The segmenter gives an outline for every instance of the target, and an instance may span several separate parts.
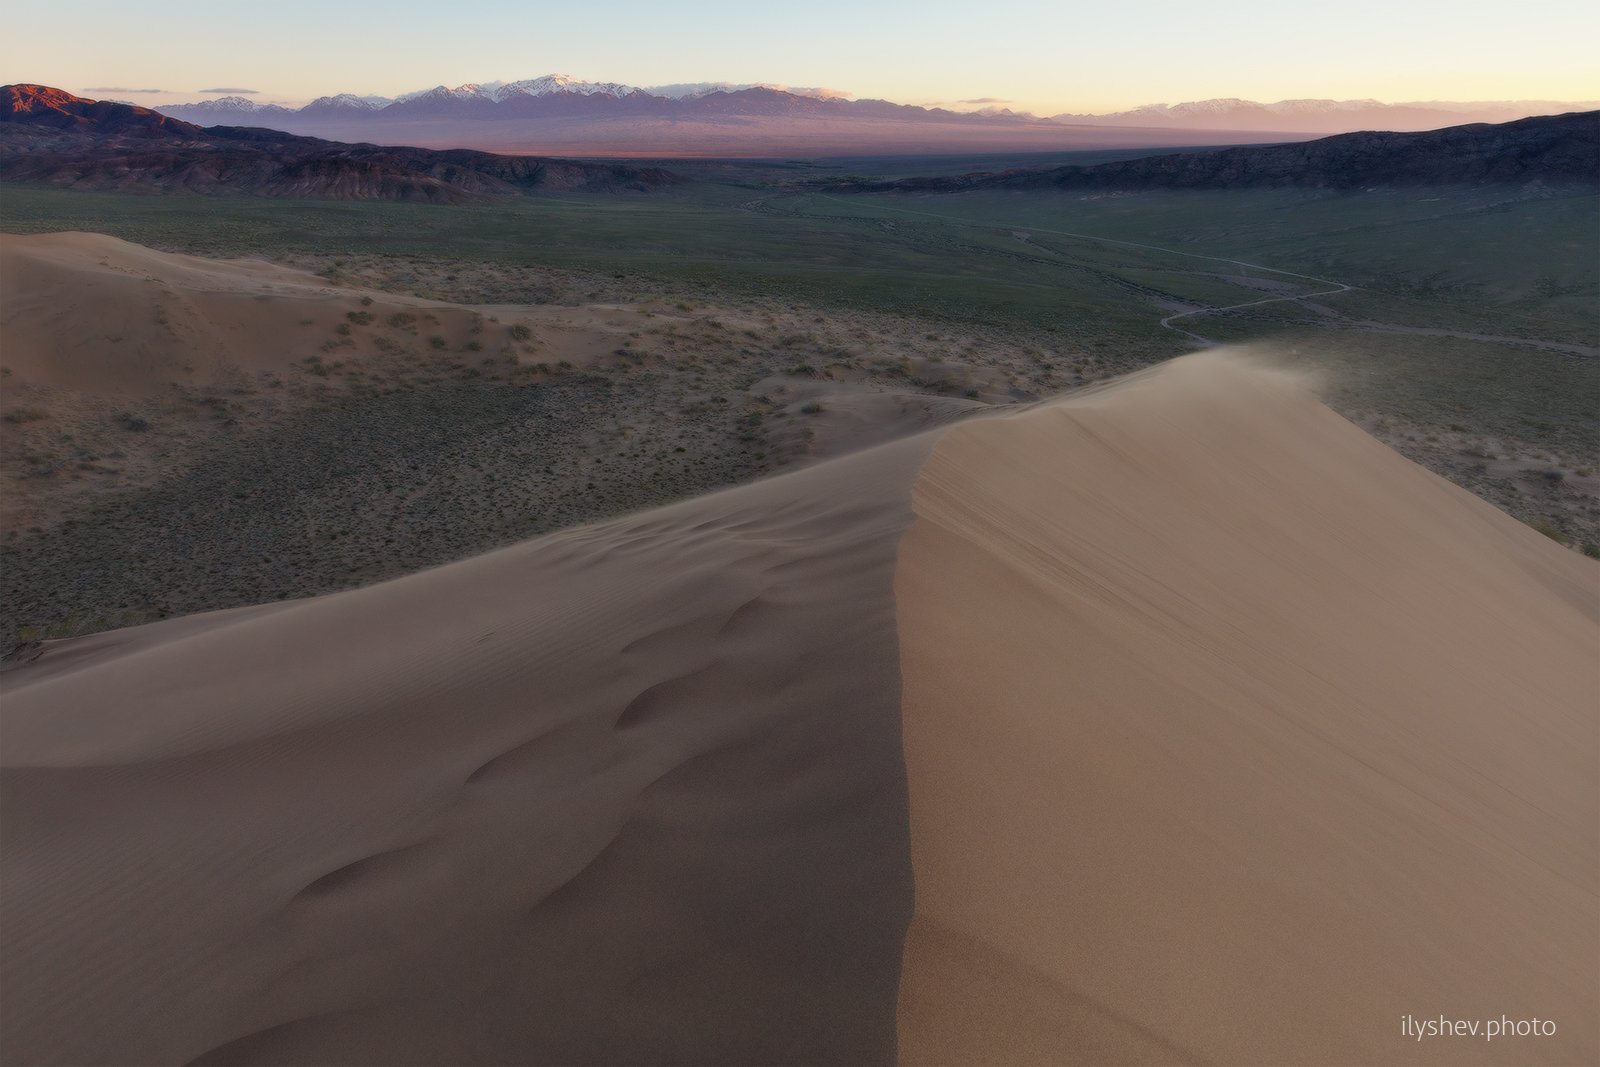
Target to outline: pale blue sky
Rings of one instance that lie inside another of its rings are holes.
[[[0,80],[41,82],[91,95],[157,103],[200,98],[200,89],[255,88],[258,99],[296,103],[337,91],[391,95],[437,84],[516,79],[556,72],[639,85],[695,81],[767,82],[836,88],[855,96],[951,106],[986,97],[1038,113],[1114,110],[1143,103],[1233,96],[1267,101],[1295,97],[1414,99],[1600,99],[1594,43],[1600,40],[1600,4],[1590,0],[1509,2],[1401,0],[1273,0],[1160,0],[1089,5],[1031,0],[886,4],[860,0],[806,0],[802,3],[527,2],[308,0],[242,4],[180,0],[153,5],[81,0],[10,5],[0,46]]]

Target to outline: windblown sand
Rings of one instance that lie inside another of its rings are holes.
[[[1587,1062],[1599,1061],[1600,811],[1600,569],[1371,440],[1280,375],[1212,354],[1183,360],[1022,414],[969,421],[790,474],[343,594],[197,616],[45,645],[39,658],[4,674],[0,1034],[7,1063],[550,1063]],[[1400,1034],[1403,1015],[1554,1019],[1554,1037],[1416,1042]]]

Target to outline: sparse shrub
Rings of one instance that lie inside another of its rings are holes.
[[[132,432],[144,432],[150,428],[150,422],[144,417],[135,413],[123,412],[120,417],[125,428]]]
[[[805,404],[799,409],[801,413],[809,415],[818,414],[824,410],[822,405],[818,402],[813,401]]]
[[[398,329],[408,328],[415,324],[417,320],[415,315],[404,312],[397,312],[389,317],[387,321],[389,326]]]
[[[2,417],[6,423],[20,424],[41,420],[47,417],[47,413],[41,409],[29,407],[19,407],[8,412]]]
[[[429,338],[429,343],[432,348],[441,350],[447,347],[447,342],[445,338],[438,335],[434,335]]]
[[[373,299],[369,296],[363,296],[360,301],[363,306],[369,306],[373,304]]]
[[[1541,518],[1534,520],[1529,523],[1532,528],[1563,545],[1569,545],[1572,539],[1550,520]]]
[[[508,327],[508,334],[514,341],[524,342],[530,339],[532,335],[530,328],[522,324],[516,324]]]
[[[352,323],[363,326],[368,325],[374,321],[374,316],[372,313],[363,311],[359,312],[347,312],[346,318]],[[363,298],[367,303],[371,303],[370,299]]]
[[[1591,558],[1600,559],[1600,545],[1593,542],[1587,542],[1582,547],[1583,554]]]

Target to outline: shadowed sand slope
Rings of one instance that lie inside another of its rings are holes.
[[[894,545],[911,516],[908,489],[926,448],[915,441],[601,526],[580,528],[383,585],[322,598],[198,616],[52,645],[37,663],[9,674],[4,710],[4,1059],[11,1063],[892,1062],[896,989],[910,896],[892,587]]]
[[[1019,415],[972,421],[759,483],[336,596],[204,615],[60,643],[4,677],[3,1043],[8,1063],[888,1062],[941,1063],[1596,1061],[1597,857],[1596,568],[1375,443],[1285,378],[1216,354],[1189,358]],[[1554,1038],[1408,1041],[1402,1016],[1555,1019]]]
[[[902,1059],[914,1063],[1216,1062],[1220,1063],[1597,1062],[1599,686],[1596,566],[1380,446],[1284,380],[1213,355],[1187,359],[1012,419],[971,422],[943,435],[914,491],[918,518],[902,544],[896,581],[917,904],[900,1004]],[[1401,1017],[1554,1019],[1554,1038],[1407,1040]]]

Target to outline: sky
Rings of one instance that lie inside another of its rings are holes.
[[[84,95],[156,105],[244,92],[261,102],[297,104],[334,92],[392,95],[437,85],[527,78],[556,72],[640,86],[709,81],[825,87],[853,96],[959,109],[991,106],[1041,114],[1109,112],[1148,103],[1236,97],[1267,102],[1289,98],[1409,100],[1598,99],[1600,83],[1593,42],[1600,39],[1600,3],[1589,0],[1343,0],[1336,4],[1277,0],[1149,0],[1088,4],[1059,0],[873,2],[869,0],[811,0],[794,4],[612,0],[497,0],[413,3],[408,0],[284,0],[256,3],[174,0],[157,5],[78,0],[12,5],[0,45],[0,81],[44,83]]]

